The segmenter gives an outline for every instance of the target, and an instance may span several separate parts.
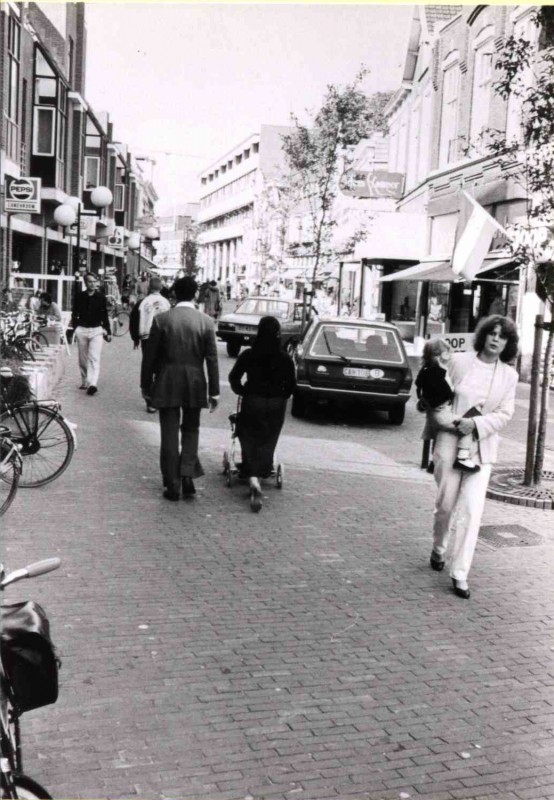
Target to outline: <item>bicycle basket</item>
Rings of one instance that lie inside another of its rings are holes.
[[[0,608],[2,624],[0,642],[2,665],[17,709],[21,712],[29,711],[55,702],[58,696],[58,673],[59,661],[56,656],[54,646],[50,638],[49,623],[45,613],[40,605],[32,601],[18,603],[3,603]]]

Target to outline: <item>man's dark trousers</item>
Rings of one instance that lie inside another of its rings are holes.
[[[159,408],[159,417],[161,434],[160,467],[166,488],[170,491],[178,493],[181,489],[181,481],[183,477],[197,478],[204,474],[198,455],[200,417],[201,409],[184,407]],[[179,431],[181,445],[179,449]]]

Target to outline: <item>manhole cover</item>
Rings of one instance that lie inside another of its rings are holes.
[[[480,527],[479,537],[494,547],[515,547],[539,545],[543,543],[542,537],[538,534],[520,525],[515,525],[485,526]]]

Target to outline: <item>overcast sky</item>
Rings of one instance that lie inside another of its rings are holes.
[[[289,124],[291,111],[302,117],[306,109],[318,109],[328,83],[350,83],[362,62],[371,70],[363,86],[368,93],[399,88],[405,56],[413,6],[358,5],[184,4],[144,3],[88,3],[86,9],[88,37],[86,98],[96,112],[109,111],[116,139],[129,143],[135,155],[148,155],[157,162],[153,169],[153,182],[160,196],[157,213],[171,213],[174,205],[198,199],[197,173],[264,124]]]

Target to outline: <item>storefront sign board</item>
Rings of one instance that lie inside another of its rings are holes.
[[[445,340],[449,343],[452,352],[464,352],[472,349],[473,343],[473,334],[469,332],[458,332],[454,333],[441,334],[441,338]]]
[[[5,188],[4,211],[11,213],[26,213],[37,214],[41,212],[41,179],[37,178],[17,178],[7,175],[5,178]]]
[[[381,170],[371,171],[349,169],[342,174],[339,185],[342,193],[349,196],[360,198],[390,198],[397,199],[402,196],[404,181],[404,175],[400,173],[393,173]]]

